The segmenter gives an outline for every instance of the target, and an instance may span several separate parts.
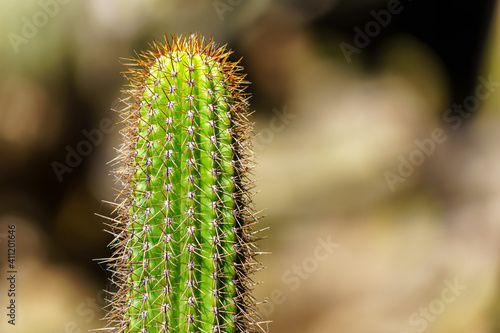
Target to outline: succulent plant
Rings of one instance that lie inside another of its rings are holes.
[[[199,35],[192,35],[187,37],[165,37],[165,43],[153,42],[150,50],[125,63],[129,84],[124,90],[128,95],[123,109],[119,111],[123,120],[123,143],[118,152],[116,175],[121,188],[115,204],[117,213],[111,225],[115,238],[111,244],[115,249],[110,267],[113,272],[112,280],[117,286],[108,316],[110,330],[117,332],[155,333],[160,332],[252,332],[258,329],[258,316],[255,310],[256,303],[250,292],[254,284],[248,275],[262,266],[255,259],[257,252],[252,226],[258,219],[251,206],[251,182],[248,175],[253,166],[251,149],[248,142],[253,128],[248,119],[248,94],[244,92],[247,83],[238,62],[229,61],[230,51]]]

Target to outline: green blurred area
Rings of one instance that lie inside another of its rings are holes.
[[[263,321],[272,320],[270,332],[350,332],[499,332],[500,176],[499,124],[500,96],[493,83],[473,116],[462,116],[446,122],[444,116],[456,101],[450,99],[452,85],[443,62],[428,45],[406,33],[392,34],[378,43],[376,65],[368,69],[372,53],[362,49],[349,64],[338,46],[348,38],[341,32],[315,28],[313,20],[330,11],[335,11],[339,1],[169,1],[65,0],[27,1],[0,0],[0,251],[1,276],[6,275],[6,231],[9,224],[18,226],[18,324],[10,327],[1,310],[0,332],[83,332],[103,326],[104,288],[108,288],[110,275],[95,259],[110,257],[110,235],[104,231],[106,220],[94,214],[112,216],[112,207],[104,201],[113,201],[117,187],[111,174],[115,149],[120,143],[119,115],[111,109],[119,108],[125,69],[119,60],[147,48],[153,37],[161,41],[165,35],[199,32],[234,50],[234,60],[241,57],[251,85],[256,135],[254,142],[257,158],[255,206],[265,216],[258,228],[271,228],[262,232],[261,250],[273,254],[260,256],[267,268],[253,278],[264,283],[256,286],[255,298],[269,300],[262,305]],[[496,7],[478,73],[484,80],[500,81],[500,25]],[[366,13],[384,1],[357,1],[350,5]],[[3,301],[8,283],[2,277],[0,292]],[[442,133],[440,143],[433,139],[436,130]],[[464,288],[449,291],[455,282]]]

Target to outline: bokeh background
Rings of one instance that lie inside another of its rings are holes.
[[[115,184],[110,163],[120,142],[117,108],[124,80],[119,57],[130,57],[164,34],[202,33],[233,49],[248,74],[256,133],[254,144],[258,156],[256,208],[263,211],[261,249],[271,254],[260,257],[266,268],[256,275],[255,297],[268,302],[261,305],[264,325],[274,333],[325,333],[500,332],[500,118],[500,32],[499,9],[495,1],[401,0],[257,0],[130,0],[0,0],[0,277],[0,332],[75,333],[103,327],[102,316],[110,275],[96,259],[109,257],[111,236],[105,232],[104,219],[94,214],[110,216]],[[9,224],[17,225],[17,326],[7,325],[6,239]],[[68,151],[83,147],[87,132],[96,134],[86,156],[66,162]],[[440,142],[429,143],[435,130],[442,131]],[[426,143],[426,154],[415,140]],[[473,111],[458,111],[466,103]],[[417,165],[403,167],[411,158]]]

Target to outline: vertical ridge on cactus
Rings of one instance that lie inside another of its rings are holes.
[[[124,123],[123,142],[118,158],[117,178],[122,187],[116,204],[118,215],[112,226],[115,238],[112,244],[116,249],[112,259],[113,281],[118,287],[108,315],[109,329],[118,332],[154,333],[159,332],[254,332],[258,326],[255,301],[249,293],[253,285],[248,275],[261,267],[255,259],[256,249],[250,226],[258,221],[251,209],[251,185],[247,177],[252,167],[249,140],[253,126],[248,120],[248,95],[244,91],[247,83],[237,62],[228,61],[230,52],[197,34],[186,37],[172,37],[163,44],[154,41],[150,50],[127,62],[129,86],[124,90],[128,95],[125,108],[120,111]]]

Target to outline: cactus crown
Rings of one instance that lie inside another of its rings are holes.
[[[123,140],[117,159],[118,166],[115,172],[121,188],[116,204],[118,217],[112,220],[115,252],[112,261],[113,281],[117,287],[108,317],[110,329],[119,332],[155,333],[160,332],[254,332],[258,326],[254,300],[249,293],[253,285],[248,275],[261,267],[255,260],[256,248],[251,227],[257,220],[251,208],[251,183],[246,176],[253,167],[249,142],[252,126],[248,120],[246,84],[238,62],[228,61],[231,52],[198,35],[188,37],[172,37],[163,44],[154,41],[150,50],[127,62],[129,86],[124,90],[128,95],[124,109],[119,111],[124,125]]]

